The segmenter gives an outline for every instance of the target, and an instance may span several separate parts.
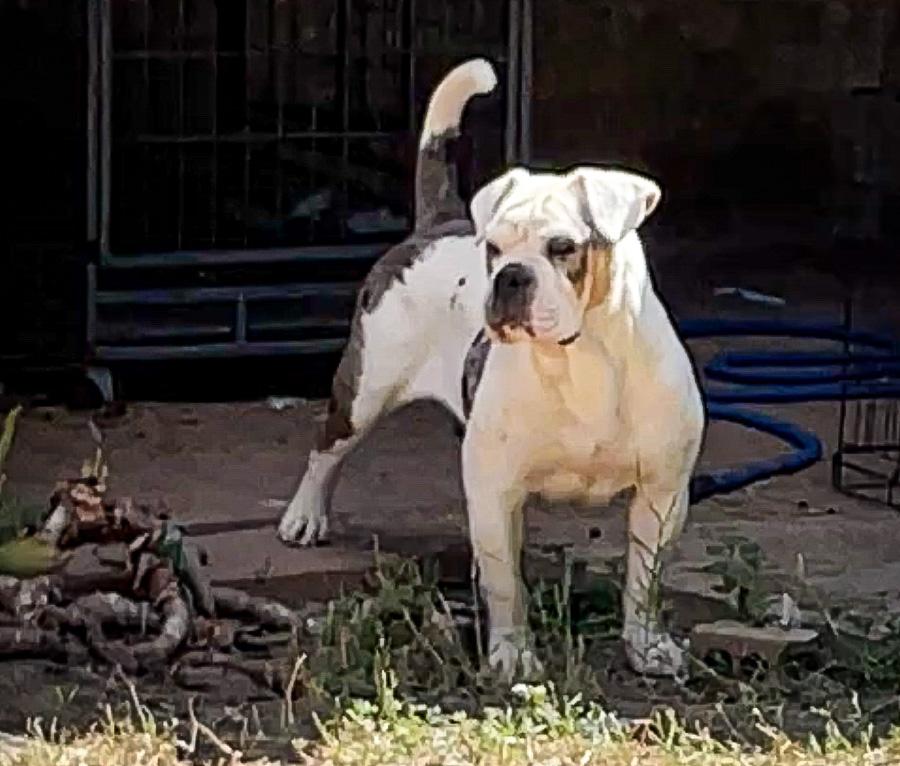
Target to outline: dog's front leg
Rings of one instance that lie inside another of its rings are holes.
[[[688,493],[686,488],[668,491],[639,486],[629,509],[628,529],[629,535],[627,569],[623,608],[624,614],[623,636],[629,661],[635,671],[648,675],[675,676],[682,672],[685,662],[684,652],[662,628],[660,622],[662,578],[662,555],[665,549],[680,533],[684,525],[688,507]]]
[[[521,668],[526,676],[540,670],[540,665],[530,648],[527,619],[525,590],[521,572],[523,537],[523,504],[526,494],[520,486],[497,479],[508,472],[492,470],[488,467],[503,452],[487,450],[493,454],[488,457],[485,449],[473,448],[468,437],[463,448],[463,479],[468,510],[470,535],[481,592],[487,609],[488,625],[488,657],[490,665],[511,682]],[[479,453],[488,460],[480,460],[475,456]]]

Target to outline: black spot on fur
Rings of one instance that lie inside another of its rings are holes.
[[[481,330],[474,340],[465,358],[462,380],[462,397],[464,417],[468,420],[477,390],[481,380],[491,347],[491,342],[484,330]]]

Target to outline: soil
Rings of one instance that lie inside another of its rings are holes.
[[[370,563],[373,537],[384,551],[445,553],[448,565],[466,572],[465,522],[458,468],[458,441],[450,418],[433,404],[417,404],[387,418],[346,464],[334,498],[331,545],[312,549],[291,549],[276,542],[275,524],[298,479],[313,439],[313,425],[325,413],[322,401],[300,401],[281,411],[266,401],[238,403],[180,403],[130,402],[123,416],[97,420],[103,430],[112,480],[110,493],[164,508],[187,525],[209,551],[214,580],[269,594],[296,605],[322,600],[357,582]],[[774,591],[796,570],[798,553],[802,555],[808,580],[833,604],[874,612],[900,611],[900,513],[880,503],[848,497],[832,489],[830,456],[836,444],[838,404],[814,403],[762,409],[815,431],[825,443],[825,459],[800,474],[772,479],[731,495],[712,498],[694,506],[667,577],[672,590],[684,594],[708,594],[709,582],[693,570],[708,559],[706,545],[739,534],[758,543],[771,567],[766,576]],[[658,265],[659,286],[676,316],[739,315],[840,320],[840,281],[811,267],[801,258],[788,267],[766,253],[754,263],[694,258],[696,278],[684,279],[679,262],[681,250],[663,250]],[[44,504],[55,478],[76,474],[92,450],[86,414],[51,408],[29,411],[22,419],[8,466],[9,490],[25,501]],[[81,669],[48,667],[40,663],[0,663],[1,728],[20,728],[30,715],[48,719],[57,712],[75,720],[93,716],[95,704],[108,692],[105,682]],[[590,509],[534,504],[528,510],[528,544],[533,551],[567,545],[583,560],[608,560],[623,553],[626,521],[621,509]],[[700,467],[733,465],[784,449],[774,439],[733,425],[711,424]],[[871,277],[856,288],[857,321],[875,330],[898,325],[889,280]],[[759,307],[741,301],[712,297],[713,287],[735,284],[779,295],[788,301],[783,308]],[[699,364],[718,348],[749,347],[749,343],[730,340],[690,343]],[[67,691],[77,687],[84,706],[67,701]],[[206,701],[221,708],[240,701],[226,697]],[[153,693],[173,706],[172,689]],[[704,618],[702,613],[681,614],[682,622]],[[278,718],[278,703],[269,703],[269,719]],[[244,706],[234,720],[249,714]]]

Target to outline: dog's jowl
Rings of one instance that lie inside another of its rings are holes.
[[[628,513],[629,542],[624,604],[624,640],[631,665],[642,673],[675,674],[683,667],[683,652],[659,625],[657,599],[661,554],[679,533],[688,509],[688,483],[700,449],[704,428],[703,408],[692,365],[651,280],[637,229],[658,205],[662,192],[653,180],[622,170],[583,166],[564,173],[532,173],[516,167],[478,190],[470,205],[471,221],[466,221],[445,147],[458,133],[466,102],[497,84],[490,64],[475,59],[452,70],[434,92],[424,124],[417,172],[416,231],[377,263],[360,294],[349,342],[335,377],[328,421],[278,532],[284,540],[310,544],[326,536],[329,497],[341,462],[380,417],[403,403],[426,398],[444,403],[465,426],[462,469],[471,538],[489,621],[489,658],[508,676],[538,669],[527,631],[524,589],[520,569],[523,540],[522,506],[529,493],[601,504],[624,489],[634,489]]]

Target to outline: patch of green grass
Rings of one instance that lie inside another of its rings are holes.
[[[296,756],[291,762],[315,766],[505,766],[525,763],[540,766],[771,766],[887,766],[900,763],[900,730],[895,729],[877,743],[869,730],[851,739],[831,722],[821,738],[811,737],[802,742],[792,740],[756,712],[756,725],[763,743],[755,746],[715,737],[701,726],[690,728],[671,712],[660,713],[646,720],[626,721],[581,698],[559,696],[551,685],[517,685],[507,706],[487,708],[478,715],[407,702],[398,695],[397,679],[391,670],[382,667],[374,682],[378,693],[373,700],[351,700],[329,722],[319,724],[320,736],[317,740],[294,740]],[[275,766],[271,760],[246,760],[241,752],[220,740],[212,729],[194,719],[159,723],[138,703],[131,715],[117,720],[108,709],[106,719],[82,735],[33,725],[27,737],[0,741],[0,766],[186,766],[190,763]]]
[[[796,743],[758,718],[758,729],[766,739],[765,746],[751,747],[714,738],[707,729],[688,730],[672,713],[660,714],[647,721],[625,723],[600,707],[577,698],[560,699],[549,686],[516,686],[517,704],[486,710],[480,717],[460,712],[448,714],[437,708],[400,702],[392,674],[384,672],[377,701],[354,702],[334,722],[322,728],[322,740],[316,744],[300,740],[295,744],[307,763],[325,766],[362,765],[366,766],[451,764],[470,765],[528,764],[630,766],[635,763],[656,766],[827,766],[900,763],[900,731],[876,745],[868,735],[851,742],[835,725],[829,728],[825,738]]]
[[[380,556],[368,588],[348,594],[328,604],[306,651],[301,684],[322,699],[373,698],[377,693],[373,680],[386,662],[392,668],[403,694],[426,702],[451,701],[455,706],[471,709],[508,699],[509,691],[489,669],[480,652],[483,641],[483,625],[476,598],[471,593],[448,599],[439,589],[435,577],[424,575],[414,562]],[[536,586],[531,601],[531,623],[538,655],[545,669],[541,679],[555,684],[562,693],[590,693],[594,698],[602,695],[597,670],[587,660],[588,649],[594,641],[617,639],[620,621],[617,588],[587,593],[574,610],[570,579],[567,575],[561,584]]]
[[[751,623],[759,622],[766,611],[768,594],[761,585],[761,576],[765,561],[764,555],[758,544],[740,536],[724,538],[720,543],[707,546],[707,553],[714,559],[700,571],[719,576],[722,581],[713,589],[728,597],[741,620]]]
[[[48,572],[57,562],[56,551],[49,546],[37,540],[28,540],[18,539],[23,529],[35,525],[40,521],[42,514],[41,509],[29,504],[22,503],[5,491],[6,476],[2,470],[12,447],[15,434],[17,419],[22,409],[18,406],[5,416],[0,434],[0,575],[7,574],[22,577],[29,577]]]

